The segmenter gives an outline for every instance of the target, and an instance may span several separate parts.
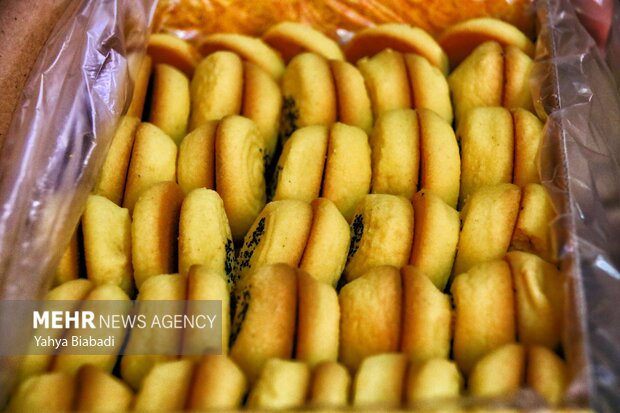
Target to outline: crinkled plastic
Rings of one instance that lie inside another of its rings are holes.
[[[620,312],[618,306],[620,290],[620,100],[613,74],[592,38],[580,23],[569,0],[547,0],[539,2],[539,20],[541,24],[533,82],[538,108],[547,112],[546,135],[541,154],[541,172],[543,181],[550,191],[559,214],[554,227],[559,247],[562,271],[571,276],[568,294],[570,305],[566,323],[569,327],[565,339],[566,355],[575,377],[569,390],[569,397],[577,404],[589,399],[592,407],[599,412],[615,412],[620,404]],[[616,24],[612,29],[611,38],[618,38],[620,28]]]
[[[77,224],[87,196],[93,186],[115,129],[132,91],[131,73],[145,51],[149,24],[155,4],[155,0],[125,1],[85,1],[72,2],[54,29],[32,70],[1,151],[0,186],[0,299],[39,299],[47,290],[55,267]],[[11,381],[10,367],[14,360],[0,359],[0,407],[6,397]],[[0,325],[0,331],[7,331]]]
[[[21,104],[1,152],[0,183],[0,298],[36,299],[47,289],[49,279],[72,232],[101,165],[114,130],[130,96],[132,63],[144,53],[148,23],[156,0],[127,1],[84,1],[67,11],[52,34],[28,81]],[[573,407],[591,406],[601,412],[613,412],[620,403],[620,312],[616,310],[620,289],[620,103],[613,75],[593,41],[580,24],[569,0],[539,0],[537,4],[541,29],[532,83],[539,113],[547,116],[546,135],[540,162],[543,181],[551,193],[559,214],[553,225],[563,271],[570,276],[566,322],[565,352],[573,377],[566,401]],[[497,401],[492,407],[537,408],[542,400],[531,391],[524,390],[509,399]],[[12,360],[0,360],[0,407],[8,393]],[[186,38],[196,35],[195,28],[160,23],[159,29],[164,28]],[[325,1],[330,10],[346,10],[351,1]],[[620,44],[620,27],[615,24],[608,45]],[[219,3],[199,0],[183,3],[198,8]],[[477,405],[479,401],[461,399],[462,407]],[[293,2],[286,2],[292,13],[299,13]],[[378,7],[388,3],[370,1],[364,3]],[[608,53],[609,64],[613,67],[614,54]],[[180,2],[161,0],[169,5]]]

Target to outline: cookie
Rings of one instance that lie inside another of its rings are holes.
[[[525,350],[520,344],[512,343],[498,348],[487,354],[478,361],[474,366],[468,379],[468,391],[472,396],[485,397],[490,397],[507,396],[518,391],[524,381],[525,367]]]
[[[131,219],[128,210],[117,205],[106,198],[96,195],[90,195],[87,200],[85,209],[82,218],[82,228],[84,240],[84,249],[87,277],[96,284],[112,283],[121,287],[126,293],[130,294],[133,288],[133,275],[131,259]]]
[[[337,120],[345,124],[358,127],[363,130],[368,134],[372,131],[373,117],[371,104],[367,89],[362,75],[357,67],[347,62],[332,59],[329,63],[335,86],[337,99]]]
[[[193,76],[194,71],[200,60],[200,55],[194,47],[184,40],[170,34],[162,33],[155,33],[150,36],[147,49],[147,54],[152,58],[153,64],[165,63],[175,67],[183,72],[189,77]]]
[[[78,228],[73,233],[68,246],[66,247],[54,274],[54,278],[52,284],[53,287],[57,286],[69,281],[79,278],[80,272],[81,255],[80,252],[81,248],[78,238]]]
[[[568,366],[564,360],[547,348],[540,346],[531,346],[527,352],[527,367],[526,384],[532,388],[542,396],[547,402],[553,406],[560,404],[565,394],[568,387],[570,378]]]
[[[193,363],[189,360],[178,360],[161,363],[153,367],[146,376],[140,389],[136,394],[133,409],[137,411],[179,411],[184,409],[186,404],[186,399],[191,387],[193,370]]]
[[[444,74],[440,69],[433,65],[424,57],[417,54],[407,53],[404,58],[410,85],[410,92],[413,108],[420,109],[424,108],[431,110],[437,114],[449,124],[452,124],[453,118],[453,112],[448,82]]]
[[[38,411],[61,412],[71,411],[76,389],[76,381],[75,376],[65,372],[52,372],[31,377],[21,383],[13,395],[8,406],[7,411],[14,412],[33,412]]]
[[[531,74],[534,63],[530,54],[528,55],[516,46],[509,45],[504,47],[504,57],[505,75],[503,97],[503,106],[507,108],[523,108],[529,111],[534,110],[530,84]]]
[[[456,398],[461,394],[463,387],[463,378],[455,362],[444,358],[434,358],[418,363],[410,363],[407,373],[405,388],[405,399],[407,404],[412,405],[422,402],[428,402],[434,399],[452,399]]]
[[[250,391],[247,402],[247,408],[256,410],[287,409],[304,406],[310,381],[310,370],[307,364],[299,361],[287,360],[272,358],[266,362],[256,382]]]
[[[215,185],[215,135],[218,121],[209,121],[198,127],[184,137],[179,146],[176,177],[179,185],[186,195],[194,189],[201,188],[214,189]]]
[[[365,132],[357,127],[336,123],[330,129],[321,196],[332,200],[343,215],[348,221],[352,218],[353,212],[356,206],[370,190],[371,176],[371,154],[367,136]]]
[[[243,91],[243,65],[239,56],[229,51],[217,51],[205,57],[197,66],[190,83],[191,111],[189,125],[190,131],[211,120],[218,120],[228,115],[235,115],[240,113]]]
[[[231,409],[240,408],[248,389],[248,382],[243,372],[231,359],[224,355],[207,355],[202,358],[195,368],[192,387],[186,408],[192,410],[223,409]]]
[[[414,195],[413,203],[415,222],[412,248],[409,263],[415,267],[422,273],[426,275],[439,291],[444,291],[451,274],[459,238],[460,226],[459,213],[431,191],[423,190]]]
[[[231,280],[234,260],[234,246],[228,219],[225,213],[224,205],[222,200],[217,192],[203,188],[192,190],[185,198],[181,207],[179,223],[178,244],[179,272],[187,275],[192,265],[200,264],[219,274],[224,274]]]
[[[543,138],[543,123],[532,113],[523,109],[515,109],[511,111],[513,119],[514,131],[514,160],[513,183],[521,187],[531,183],[538,183],[540,182],[537,164],[538,160],[538,153],[541,147]]]
[[[278,51],[285,61],[288,62],[296,56],[304,52],[311,52],[321,56],[327,59],[344,60],[344,56],[340,48],[336,42],[312,27],[298,22],[282,22],[272,26],[263,34],[262,38],[265,42]]]
[[[339,355],[340,361],[351,371],[355,371],[366,357],[377,354],[397,351],[400,343],[402,300],[402,290],[400,273],[395,267],[385,266],[380,266],[372,269],[347,284],[340,290],[339,301],[341,314],[340,329],[340,344]]]
[[[176,175],[177,146],[173,140],[156,126],[149,123],[141,123],[137,129],[128,170],[123,205],[131,213],[138,198],[144,190],[159,182],[170,181],[175,182]]]
[[[312,210],[312,223],[304,251],[299,265],[299,269],[309,274],[316,279],[336,287],[346,263],[350,240],[350,232],[349,225],[333,202],[325,198],[317,198],[311,202]]]
[[[78,387],[74,407],[75,411],[103,412],[110,411],[129,411],[133,398],[133,391],[121,380],[109,373],[103,371],[92,365],[85,365],[78,371],[76,380]]]
[[[217,128],[215,139],[215,168],[216,188],[223,201],[225,210],[229,221],[232,235],[235,242],[241,241],[265,204],[266,198],[266,191],[264,173],[264,153],[263,140],[257,127],[252,120],[239,116],[229,116],[221,120]]]
[[[371,268],[382,265],[392,265],[399,268],[407,264],[411,252],[414,224],[413,208],[410,202],[399,196],[380,194],[370,194],[363,198],[356,208],[351,224],[351,241],[349,249],[348,258],[344,273],[347,281],[351,281],[358,277]]]
[[[135,75],[133,90],[129,106],[127,110],[126,116],[142,119],[143,112],[153,63],[152,59],[149,55],[145,55],[142,60]]]
[[[451,291],[455,308],[453,352],[455,360],[460,369],[465,375],[469,375],[477,362],[487,354],[505,344],[515,342],[515,305],[511,273],[508,264],[501,260],[494,260],[485,262],[472,267],[465,273],[460,274],[455,277],[451,287]]]
[[[354,380],[353,387],[353,406],[359,407],[394,408],[401,406],[402,401],[403,390],[407,364],[407,358],[404,354],[396,353],[387,353],[369,356],[364,359],[357,370]]]
[[[131,251],[135,285],[138,289],[147,278],[154,275],[177,272],[177,242],[179,231],[179,217],[184,195],[178,184],[171,182],[161,182],[144,191],[135,204],[131,226],[131,237],[132,247]]]
[[[174,140],[178,145],[186,133],[190,110],[190,101],[189,80],[185,74],[172,66],[165,64],[157,64],[154,69],[149,121],[157,126]]]
[[[351,376],[347,368],[337,362],[329,361],[318,364],[312,371],[312,380],[308,397],[309,404],[318,407],[343,407],[347,405],[351,386]]]

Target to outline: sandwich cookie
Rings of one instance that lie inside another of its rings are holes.
[[[174,140],[178,145],[182,139],[186,134],[190,109],[190,99],[189,80],[185,74],[172,66],[165,64],[157,64],[154,71],[149,121],[157,126]]]
[[[218,121],[209,121],[195,129],[184,137],[179,146],[176,177],[179,185],[186,195],[193,190],[199,188],[214,189],[215,185],[215,137]]]
[[[288,62],[296,56],[304,52],[311,52],[321,56],[327,59],[340,60],[344,60],[344,56],[340,48],[336,42],[317,30],[305,24],[294,22],[281,22],[271,27],[264,33],[262,38],[265,42],[278,51],[285,61]]]
[[[513,183],[521,187],[531,183],[540,183],[537,162],[538,164],[538,154],[542,145],[543,135],[543,123],[532,113],[523,109],[518,108],[511,111],[513,120],[514,136],[514,160]]]
[[[430,109],[451,125],[453,120],[453,112],[448,82],[444,74],[440,69],[433,65],[424,57],[417,54],[409,53],[405,53],[404,59],[409,81],[412,107],[416,109]]]
[[[363,130],[368,134],[372,131],[373,117],[370,99],[362,74],[357,67],[347,62],[332,59],[329,63],[336,90],[337,102],[337,117],[338,121],[348,125],[355,126]]]

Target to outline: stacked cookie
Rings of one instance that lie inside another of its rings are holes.
[[[139,70],[127,116],[122,119],[98,181],[87,203],[81,226],[62,260],[51,296],[77,300],[106,287],[110,296],[148,300],[221,300],[223,319],[222,355],[199,357],[123,355],[113,376],[113,359],[66,358],[29,359],[22,368],[22,383],[11,403],[16,410],[32,409],[41,404],[63,407],[151,410],[273,408],[357,406],[391,408],[422,403],[453,403],[463,396],[506,399],[527,386],[552,405],[561,401],[569,376],[562,354],[564,278],[557,268],[550,227],[556,213],[538,177],[537,156],[542,144],[542,123],[533,113],[528,83],[533,45],[518,29],[497,20],[479,19],[453,26],[436,41],[422,30],[395,23],[359,31],[343,49],[319,32],[297,23],[276,24],[260,39],[234,34],[215,34],[202,39],[197,48],[167,34],[152,35],[148,54]],[[142,340],[164,340],[143,332],[130,335],[127,346]],[[180,343],[201,338],[178,335],[164,339]],[[79,279],[82,248],[87,280]]]

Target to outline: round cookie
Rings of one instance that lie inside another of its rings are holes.
[[[472,396],[487,397],[507,396],[517,391],[522,386],[525,370],[525,350],[520,344],[510,343],[496,349],[486,355],[475,364],[468,379],[468,391]]]
[[[399,268],[407,264],[411,250],[414,225],[413,206],[405,198],[393,195],[377,194],[366,195],[357,206],[351,224],[351,240],[347,262],[344,273],[347,281],[353,280],[372,268],[381,265],[392,265]]]
[[[454,279],[451,288],[455,309],[453,352],[455,361],[465,375],[469,375],[477,362],[488,353],[504,345],[515,341],[515,306],[511,275],[509,265],[501,260],[483,262],[471,268],[468,272],[457,275]]]
[[[138,290],[146,278],[155,275],[177,272],[177,241],[179,230],[179,217],[184,195],[179,186],[172,182],[161,182],[144,191],[136,203],[134,208],[133,219],[131,225],[131,249],[134,281]]]
[[[275,50],[270,47],[261,39],[236,33],[217,33],[206,36],[199,45],[200,52],[205,55],[221,50],[227,50],[235,53],[244,59],[258,66],[270,75],[273,79],[278,80],[282,76],[285,66],[282,59]]]
[[[267,361],[272,358],[288,358],[292,356],[295,332],[297,301],[297,277],[296,270],[284,264],[262,266],[250,274],[237,285],[232,298],[234,315],[232,321],[230,342],[231,342],[230,356],[244,372],[250,383],[255,382]]]
[[[533,58],[517,47],[509,45],[504,47],[504,57],[505,75],[503,97],[503,106],[507,108],[523,108],[529,111],[533,111],[534,109],[530,85],[531,72],[534,65]]]
[[[419,28],[404,24],[394,23],[389,23],[370,27],[357,32],[347,45],[345,51],[348,60],[354,62],[365,56],[371,56],[385,49],[389,48],[402,53],[415,53],[424,57],[443,73],[446,74],[449,68],[448,57],[436,41],[426,32]]]
[[[315,278],[336,287],[346,263],[350,240],[350,232],[349,225],[333,202],[325,198],[317,198],[311,202],[313,214],[312,225],[299,266],[300,270],[306,272]]]
[[[235,282],[240,282],[250,273],[267,264],[284,263],[296,268],[303,254],[312,223],[312,209],[308,203],[296,200],[282,200],[268,203],[258,216],[244,239],[240,250],[238,254],[235,272]]]
[[[434,66],[424,57],[417,54],[408,53],[404,55],[404,59],[410,85],[410,90],[412,105],[415,109],[425,108],[433,111],[436,113],[449,124],[452,124],[453,117],[453,113],[449,87],[445,76],[438,68]]]
[[[405,399],[407,403],[411,405],[416,403],[427,402],[433,399],[442,399],[457,398],[461,393],[463,386],[463,379],[456,365],[453,361],[442,358],[433,358],[417,364],[411,363],[408,369],[405,388]]]
[[[218,120],[228,115],[234,115],[240,113],[243,91],[243,65],[241,59],[236,54],[226,51],[219,51],[211,54],[201,60],[196,69],[190,83],[191,111],[189,126],[190,131],[210,120]]]
[[[330,125],[336,121],[337,111],[336,103],[337,99],[334,83],[328,61],[319,55],[311,53],[303,53],[294,57],[287,66],[280,83],[281,87],[283,103],[280,126],[280,137],[284,141],[297,129],[305,126],[318,125]]]
[[[401,405],[406,371],[407,367],[407,358],[405,354],[397,353],[386,353],[369,356],[362,361],[355,375],[353,386],[353,406],[362,407],[396,408]]]
[[[224,203],[217,192],[203,188],[193,190],[187,195],[182,203],[179,221],[178,242],[178,248],[179,270],[180,274],[187,274],[193,265],[199,264],[219,274],[225,274],[229,281],[232,277],[234,258],[234,247],[229,222],[224,209]]]
[[[307,364],[299,361],[287,360],[283,360],[276,358],[272,358],[266,362],[262,370],[258,379],[251,390],[248,397],[247,403],[248,409],[259,410],[284,409],[290,409],[303,406],[305,402],[310,380],[310,370]]]
[[[203,357],[196,366],[193,379],[192,389],[188,399],[187,408],[191,410],[226,409],[235,409],[241,407],[244,397],[248,389],[248,382],[243,372],[231,359],[224,355],[208,355]]]
[[[133,405],[133,409],[137,411],[180,411],[184,409],[191,385],[193,372],[193,363],[189,360],[178,360],[162,363],[154,366],[146,376],[140,389],[137,393]]]
[[[177,182],[186,195],[193,190],[199,188],[213,189],[215,185],[215,135],[218,121],[209,121],[195,129],[184,137],[180,144],[178,152],[177,169]]]
[[[321,125],[302,127],[296,130],[285,143],[278,161],[274,180],[276,185],[273,200],[294,199],[310,202],[319,196],[322,182],[328,143],[328,128]]]
[[[282,106],[282,95],[279,86],[274,79],[269,76],[263,69],[249,62],[244,62],[244,82],[243,99],[241,111],[242,115],[254,121],[264,140],[263,144],[265,151],[264,155],[266,164],[269,165],[273,160],[278,141],[278,131]]]
[[[366,133],[357,127],[336,123],[330,129],[321,196],[332,200],[344,217],[349,221],[356,206],[369,191],[371,182],[371,152]]]
[[[325,362],[321,363],[314,368],[312,372],[312,381],[309,393],[309,402],[312,406],[323,407],[343,407],[347,405],[351,386],[351,376],[348,370],[341,363],[333,362]]]
[[[420,127],[416,111],[409,109],[396,109],[385,112],[378,117],[369,140],[371,149],[372,169],[372,193],[399,195],[411,200],[417,189],[420,167]]]
[[[364,78],[370,100],[374,117],[376,118],[385,112],[394,109],[410,108],[411,106],[409,87],[409,83],[404,59],[402,54],[391,49],[385,49],[373,56],[360,59],[357,63],[358,68]]]
[[[215,168],[216,188],[224,203],[224,207],[230,223],[233,240],[238,241],[242,240],[247,231],[265,204],[266,198],[266,191],[264,173],[264,143],[261,135],[255,123],[249,119],[234,115],[222,119],[217,128],[215,139]]]
[[[522,32],[517,28],[509,23],[493,18],[483,17],[468,20],[455,24],[446,29],[438,38],[438,42],[449,57],[451,66],[455,67],[462,61],[480,44],[486,41],[495,41],[505,45],[512,45],[517,47],[531,57],[534,53],[534,45],[530,39]]]
[[[531,183],[540,183],[540,181],[537,164],[538,157],[538,153],[541,147],[543,138],[543,123],[532,113],[523,109],[518,108],[511,111],[513,120],[514,134],[514,158],[513,183],[521,187]]]
[[[317,280],[304,273],[300,273],[298,277],[298,305],[295,359],[306,362],[311,368],[324,361],[336,361],[338,357],[340,310],[336,290],[330,285]]]
[[[356,279],[347,284],[340,290],[339,299],[341,313],[340,326],[340,339],[339,360],[351,371],[355,371],[363,360],[367,357],[376,354],[397,351],[400,343],[402,302],[401,276],[397,268],[389,266],[378,266],[366,272]]]
[[[345,124],[358,127],[363,130],[368,134],[371,132],[373,123],[372,109],[370,100],[363,77],[358,68],[347,62],[336,60],[332,60],[329,62],[336,90],[337,102],[337,120]]]
[[[167,134],[178,144],[185,135],[188,123],[190,108],[190,102],[189,79],[180,71],[172,66],[165,64],[157,64],[154,70],[149,121],[160,128]]]
[[[97,368],[91,365],[86,365],[81,368],[77,374],[77,380],[78,388],[74,407],[76,411],[129,411],[133,397],[133,393],[130,387],[121,380],[109,373],[104,372]]]
[[[200,59],[200,55],[196,49],[190,44],[184,40],[172,35],[164,33],[157,33],[150,36],[147,49],[147,54],[152,57],[153,64],[165,63],[175,67],[183,72],[189,77],[191,77]]]
[[[549,403],[553,406],[559,405],[566,393],[566,390],[570,382],[569,369],[564,360],[547,348],[539,346],[533,346],[528,349],[527,360],[527,367],[526,384],[536,391]]]
[[[175,182],[176,176],[177,146],[173,140],[155,125],[148,123],[141,123],[137,129],[128,170],[123,202],[123,206],[132,212],[135,203],[142,192],[158,182],[169,181]]]
[[[143,112],[145,104],[146,96],[150,79],[153,62],[151,56],[145,55],[135,75],[133,92],[131,97],[130,104],[127,110],[126,116],[142,119]]]
[[[285,61],[289,61],[295,56],[303,52],[312,52],[322,56],[327,59],[344,60],[344,56],[340,48],[336,42],[317,30],[307,25],[295,22],[281,22],[269,28],[263,35],[263,40],[275,49],[281,54]]]

